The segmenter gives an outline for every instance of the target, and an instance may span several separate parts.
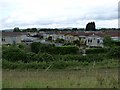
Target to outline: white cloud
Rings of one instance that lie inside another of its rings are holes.
[[[117,15],[118,9],[117,11],[118,5],[118,0],[0,0],[0,15],[1,13],[0,22],[1,24],[0,29],[9,28],[14,28],[15,26],[19,26],[20,28],[36,26],[39,27],[62,27],[85,27],[86,24],[90,21],[96,21],[96,25],[99,27],[117,27],[117,23],[116,21],[117,17],[118,13]]]

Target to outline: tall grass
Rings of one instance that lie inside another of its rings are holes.
[[[57,71],[59,70],[54,71],[34,70],[3,70],[3,88],[118,88],[118,73],[117,69],[94,69],[90,70],[76,70],[78,71],[70,70],[66,70]]]

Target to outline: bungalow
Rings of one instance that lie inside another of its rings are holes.
[[[120,31],[108,31],[110,32],[106,32],[105,34],[110,36],[112,40],[116,41],[120,41]]]
[[[93,33],[92,35],[86,36],[86,45],[89,47],[103,47],[103,38],[102,37],[97,35]]]
[[[25,35],[27,33],[17,32],[2,32],[2,36],[1,41],[2,39],[2,44],[17,44],[21,43],[21,39],[22,35]]]
[[[70,41],[71,42],[75,40],[79,40],[79,38],[78,34],[74,33],[70,32],[72,33],[66,33],[65,35],[65,39],[66,41]]]

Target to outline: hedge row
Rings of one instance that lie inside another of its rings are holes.
[[[86,49],[86,54],[96,54],[103,53],[107,53],[108,51],[108,49],[106,48],[92,48],[90,49]]]
[[[78,54],[73,54],[68,53],[69,51],[70,53],[71,47],[72,46],[68,47],[67,46],[67,50],[66,47],[57,47],[58,52],[57,50],[56,53],[59,52],[59,53],[61,52],[63,53],[61,54],[54,54],[53,55],[48,53],[44,53],[40,52],[36,54],[36,53],[31,52],[27,52],[24,50],[19,49],[21,48],[14,47],[16,48],[11,48],[4,50],[2,55],[3,59],[14,62],[19,61],[21,61],[25,63],[31,62],[35,62],[35,61],[39,62],[43,62],[46,61],[44,62],[59,61],[80,61],[84,62],[85,61],[89,62],[94,61],[101,61],[105,58],[120,58],[120,47],[115,47],[110,49],[108,53],[107,51],[107,54],[102,53],[104,54],[99,53],[101,54],[93,54],[93,51],[92,53],[91,51],[92,54],[88,54],[85,56]],[[74,50],[71,51],[72,53],[76,53],[74,51],[75,49],[74,47]],[[64,53],[66,53],[67,53],[69,54],[67,54]],[[66,55],[61,55],[63,54]]]
[[[44,61],[48,62],[49,61],[53,61],[54,60],[52,56],[52,55],[46,53],[38,54],[40,53],[36,54],[31,52],[27,52],[23,50],[16,48],[10,48],[10,49],[3,51],[2,57],[4,58],[2,59],[5,59],[9,61],[16,62],[17,61],[21,61],[25,63],[36,61],[40,62]]]
[[[43,61],[47,62],[54,61],[80,61],[84,62],[85,61],[89,62],[94,61],[102,61],[104,56],[105,59],[105,55],[103,54],[90,54],[85,56],[79,55],[70,55],[72,54],[64,55],[53,55],[46,53],[40,53],[36,54],[34,53],[26,52],[17,48],[13,48],[11,49],[5,50],[3,53],[3,59],[14,62],[19,61],[21,61],[25,63],[31,62],[35,62],[35,61],[39,62],[43,62]]]
[[[75,46],[63,46],[57,47],[53,45],[44,44],[38,43],[34,42],[36,43],[32,43],[31,46],[31,51],[35,53],[43,53],[56,54],[63,54],[61,55],[68,54],[77,54],[79,52],[79,48]]]
[[[120,56],[120,46],[116,46],[118,47],[114,47],[110,49],[108,53],[107,52],[108,57],[113,58],[118,58],[119,60]]]
[[[37,62],[41,62],[46,61],[44,62],[57,61],[89,61],[87,62],[94,61],[102,61],[105,56],[106,55],[98,54],[93,55],[95,54],[90,54],[85,56],[79,55],[70,55],[72,54],[64,55],[53,55],[46,53],[40,53],[36,54],[31,52],[27,52],[19,49],[20,48],[13,48],[3,51],[3,59],[14,62],[19,61],[21,61],[25,63],[37,61]]]
[[[5,69],[48,69],[46,68],[55,69],[61,69],[72,68],[70,67],[74,68],[80,66],[78,67],[83,67],[87,65],[91,65],[91,64],[87,62],[83,62],[71,61],[57,61],[48,63],[46,62],[38,62],[40,63],[36,62],[24,63],[20,61],[18,62],[13,62],[15,63],[5,60],[3,60],[3,61],[2,65],[3,63],[2,68]]]
[[[88,61],[86,62],[97,61],[101,61],[106,58],[106,55],[104,54],[98,54],[92,55],[94,54],[90,54],[85,56],[81,55],[56,55],[54,56],[55,60],[68,61],[76,61],[83,62]]]
[[[48,62],[35,62],[25,63],[20,61],[16,62],[13,62],[15,63],[5,60],[3,60],[2,64],[2,68],[5,69],[22,69],[20,70],[27,69],[42,69],[47,70],[48,68],[51,69],[69,69],[78,70],[84,68],[93,68],[93,63],[95,62],[90,62],[90,63],[86,61],[82,62],[74,61],[57,61],[46,63]],[[105,59],[101,62],[96,62],[96,64],[95,68],[114,68],[112,67],[116,68],[114,67],[118,68],[119,67],[118,62],[118,60],[116,59]]]

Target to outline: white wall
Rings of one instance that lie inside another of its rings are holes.
[[[86,45],[89,46],[98,46],[103,47],[103,38],[95,35],[91,35],[91,36],[86,37]],[[99,39],[99,44],[98,42]],[[91,43],[91,41],[92,41],[92,42]]]
[[[1,37],[5,39],[5,41],[2,41],[2,44],[14,44],[14,40],[16,44],[17,43],[21,43],[21,37],[19,36],[10,37],[6,36],[8,37]]]

